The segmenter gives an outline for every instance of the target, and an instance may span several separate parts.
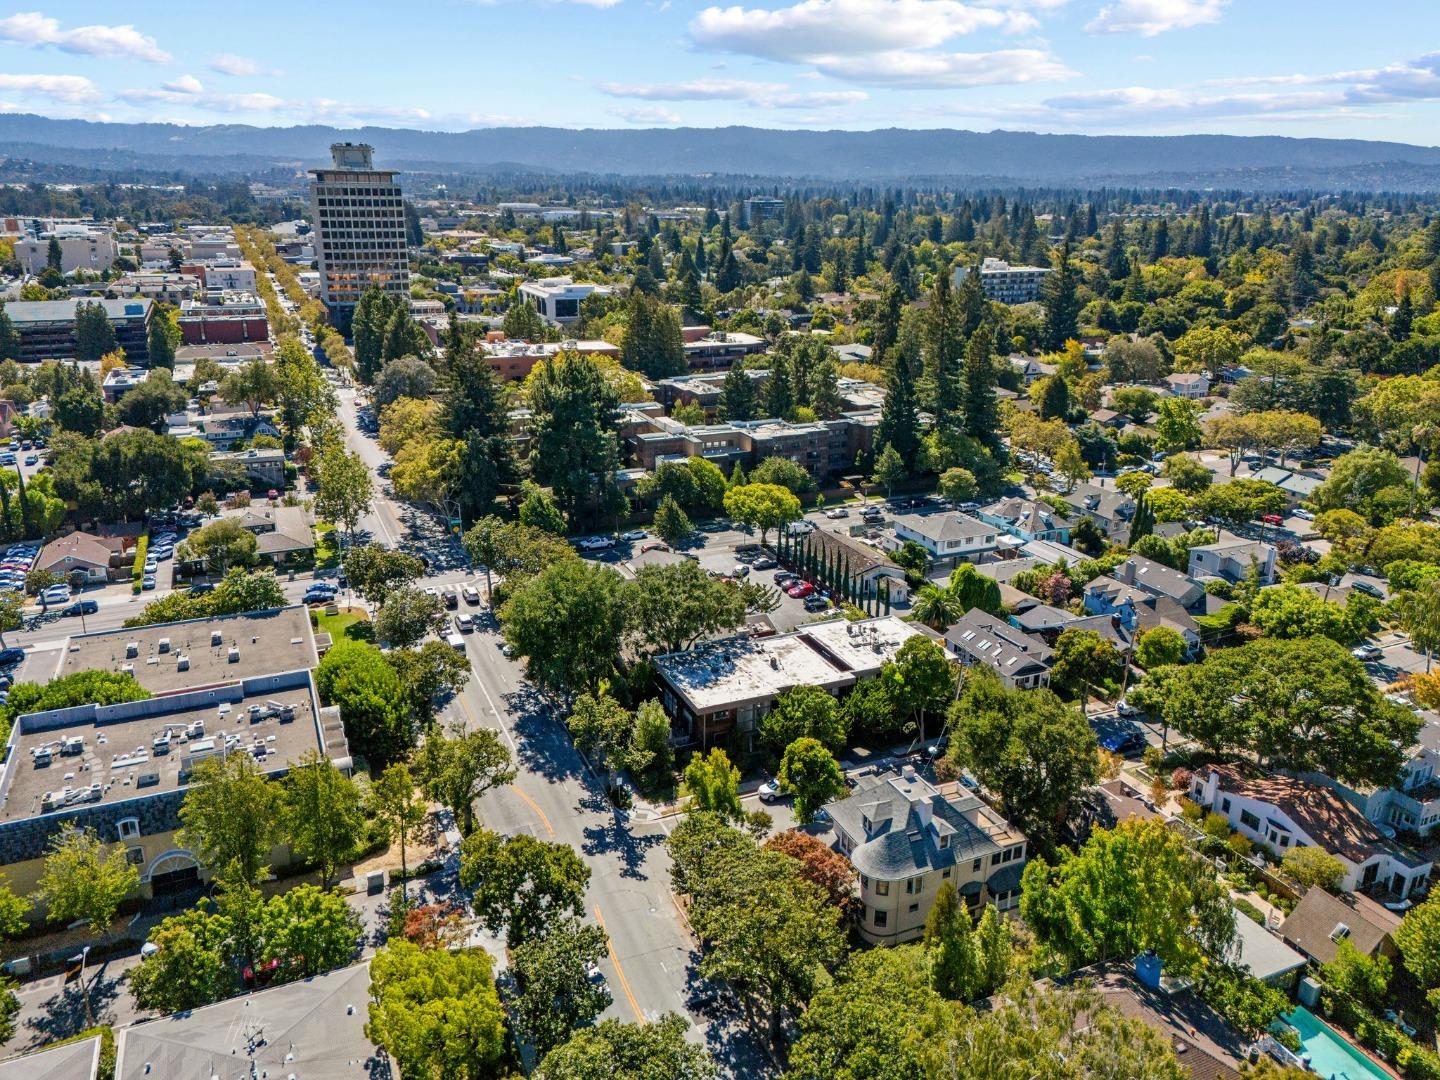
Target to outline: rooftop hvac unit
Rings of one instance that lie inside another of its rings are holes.
[[[134,669],[133,663],[127,663],[122,665],[121,672],[128,675],[133,675]]]
[[[223,641],[223,635],[221,631],[217,630],[212,630],[211,635],[211,647],[217,647],[221,645]]]
[[[85,742],[82,736],[71,736],[64,739],[61,749],[62,754],[69,756],[79,755],[83,753],[85,749]]]
[[[158,649],[159,653],[164,654],[170,651],[171,642],[169,637],[161,637],[158,642]]]
[[[138,656],[139,642],[133,640],[126,643],[126,654],[127,658],[133,658]]]
[[[240,659],[240,651],[238,647],[233,646],[228,650],[227,659],[227,663],[238,663]]]
[[[188,655],[181,653],[183,654],[177,654],[177,671],[185,671],[189,670],[190,662]]]

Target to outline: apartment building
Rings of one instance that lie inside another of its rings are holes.
[[[207,290],[215,290],[253,294],[257,292],[257,277],[255,267],[247,261],[226,258],[212,260],[202,266],[204,280]]]
[[[148,359],[148,328],[153,308],[152,301],[146,298],[122,299],[19,301],[6,303],[5,311],[19,337],[18,361],[39,362],[47,360],[73,359],[76,355],[75,316],[78,305],[83,302],[99,303],[114,329],[118,346],[124,350],[128,362],[143,365]]]
[[[963,562],[973,562],[997,548],[997,529],[992,525],[965,514],[954,512],[934,514],[897,514],[891,520],[894,537],[893,545],[897,550],[906,540],[918,543],[929,553],[933,567],[941,569],[954,567]]]
[[[180,305],[178,320],[183,342],[188,345],[221,344],[270,340],[266,307],[254,292],[228,291],[207,291],[205,297],[187,300]]]
[[[522,282],[518,289],[520,299],[531,304],[545,321],[557,326],[565,326],[580,321],[580,306],[583,300],[594,294],[608,295],[612,290],[608,287],[586,282],[577,283],[567,275]]]
[[[337,326],[347,329],[359,298],[372,286],[408,299],[410,286],[403,199],[393,171],[374,168],[372,147],[365,144],[338,143],[331,146],[333,168],[311,170],[311,203],[316,236],[315,247],[320,275],[321,297]]]
[[[859,932],[870,945],[891,945],[919,939],[938,891],[947,882],[956,889],[973,917],[986,902],[1004,911],[1018,906],[1021,878],[1027,855],[1027,838],[976,796],[965,791],[946,795],[906,765],[898,772],[886,770],[858,777],[858,787],[846,797],[825,805],[834,824],[837,850],[848,858],[859,876],[861,906]]]
[[[1039,301],[1041,293],[1041,287],[1046,276],[1052,272],[1049,268],[1011,264],[1001,259],[986,256],[978,270],[983,291],[989,299],[1012,305]],[[973,269],[962,265],[955,268],[954,282],[957,287]]]
[[[103,226],[74,223],[56,223],[51,228],[17,241],[14,250],[15,257],[26,274],[37,275],[48,269],[51,239],[58,244],[61,253],[60,266],[61,272],[68,275],[82,269],[98,274],[110,269],[119,253],[113,231]]]
[[[701,456],[713,461],[727,473],[738,460],[748,470],[767,457],[784,457],[799,464],[816,477],[823,478],[850,469],[859,453],[870,451],[878,416],[872,414],[844,415],[836,419],[811,423],[794,423],[772,419],[690,426],[656,413],[631,406],[623,411],[620,435],[636,465],[652,472],[662,461]]]
[[[691,371],[727,371],[744,357],[764,352],[767,346],[766,340],[756,335],[735,331],[714,331],[705,326],[682,328],[682,335],[684,352]]]

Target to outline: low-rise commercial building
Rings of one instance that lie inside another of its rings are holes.
[[[183,340],[186,345],[221,344],[269,340],[268,314],[263,303],[253,292],[232,291],[218,292],[211,291],[202,299],[192,299],[182,303],[178,318]]]
[[[609,287],[590,283],[577,283],[568,275],[523,282],[518,289],[520,299],[533,305],[544,320],[554,325],[563,326],[579,321],[581,302],[590,296],[598,293],[604,295],[612,291]]]
[[[924,631],[891,615],[855,621],[840,620],[811,624],[791,633],[761,638],[743,635],[706,642],[686,651],[658,656],[654,662],[661,689],[661,700],[668,714],[695,741],[706,746],[733,735],[749,739],[781,693],[798,686],[815,686],[836,695],[866,678],[874,677],[908,639]]]
[[[858,925],[862,938],[872,944],[898,944],[919,938],[938,891],[946,882],[956,889],[973,917],[986,902],[1004,911],[1019,905],[1020,882],[1027,853],[1027,838],[980,799],[969,792],[944,794],[906,765],[902,769],[859,776],[857,788],[846,797],[825,804],[836,832],[835,846],[853,865],[859,877],[861,910]]]

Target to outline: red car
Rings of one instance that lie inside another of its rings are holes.
[[[1281,525],[1284,519],[1278,514],[1267,514],[1262,516],[1262,522],[1271,525]]]
[[[814,587],[811,583],[802,581],[788,589],[787,593],[791,598],[800,599],[808,597],[815,591]]]

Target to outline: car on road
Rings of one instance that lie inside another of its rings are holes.
[[[958,504],[957,510],[964,513],[971,513],[980,509],[980,503],[973,501],[966,501]]]
[[[460,633],[452,633],[447,636],[446,641],[455,651],[465,652],[465,639]]]
[[[1116,702],[1116,710],[1119,715],[1125,717],[1131,717],[1141,715],[1141,710],[1123,698]]]
[[[791,522],[787,525],[786,530],[787,534],[793,536],[803,536],[815,531],[816,527],[813,523],[803,519]]]
[[[143,577],[142,584],[142,590],[154,590],[157,584],[155,576],[152,574],[148,574]]]
[[[751,567],[757,570],[766,570],[775,568],[778,564],[775,559],[766,555],[755,560]]]
[[[1293,516],[1299,519],[1307,521],[1314,521],[1315,517],[1314,513],[1303,508],[1298,508],[1293,512]]]
[[[621,540],[627,542],[635,542],[645,540],[648,536],[647,530],[630,530],[620,535]]]
[[[883,511],[875,507],[868,507],[861,511],[861,516],[864,521],[871,524],[878,523],[883,520]]]
[[[68,585],[59,584],[48,587],[41,593],[40,598],[43,605],[47,607],[58,603],[62,603],[70,599],[71,591]]]
[[[513,658],[515,655],[515,649],[508,643],[501,643],[500,648],[501,654],[507,658]]]
[[[781,569],[775,572],[772,579],[777,585],[782,583],[786,580],[795,576],[790,571]]]
[[[835,507],[825,512],[825,516],[829,519],[837,520],[846,518],[850,515],[848,509],[841,507]]]
[[[1281,515],[1272,513],[1263,515],[1260,520],[1265,524],[1276,526],[1283,524],[1283,519]]]
[[[13,667],[19,664],[25,659],[26,655],[23,649],[15,647],[11,647],[0,650],[0,667]]]
[[[729,522],[721,520],[717,521],[709,521],[702,523],[698,526],[699,531],[707,533],[713,533],[723,531],[729,527]]]
[[[479,605],[481,598],[478,590],[472,585],[466,585],[461,591],[461,595],[466,603],[472,606]]]
[[[214,583],[203,582],[201,583],[192,583],[189,588],[189,594],[193,596],[205,595],[211,593],[216,589]]]
[[[1351,651],[1352,656],[1362,661],[1371,662],[1380,660],[1383,656],[1382,650],[1378,647],[1372,644],[1366,644],[1355,647]]]
[[[757,790],[758,796],[763,803],[772,803],[781,797],[782,793],[779,786],[778,780],[770,779],[762,783]]]
[[[1129,756],[1143,750],[1146,744],[1143,731],[1132,721],[1103,732],[1097,740],[1101,748],[1113,754],[1121,756]]]
[[[322,590],[318,590],[311,588],[306,591],[302,598],[302,603],[307,605],[312,604],[328,604],[334,601],[335,597],[334,593]]]
[[[580,539],[576,544],[581,550],[592,551],[604,550],[612,547],[614,543],[613,538],[602,536],[593,536]]]
[[[1374,598],[1383,600],[1385,598],[1383,590],[1377,586],[1365,581],[1356,581],[1351,586],[1351,588]]]
[[[475,620],[473,616],[467,612],[458,613],[454,618],[454,624],[457,630],[463,633],[472,632],[475,628]]]
[[[815,591],[814,586],[808,582],[802,581],[787,589],[787,595],[795,599],[803,599],[812,595]]]
[[[63,617],[73,617],[98,613],[98,603],[94,600],[80,600],[63,609],[59,614]]]

